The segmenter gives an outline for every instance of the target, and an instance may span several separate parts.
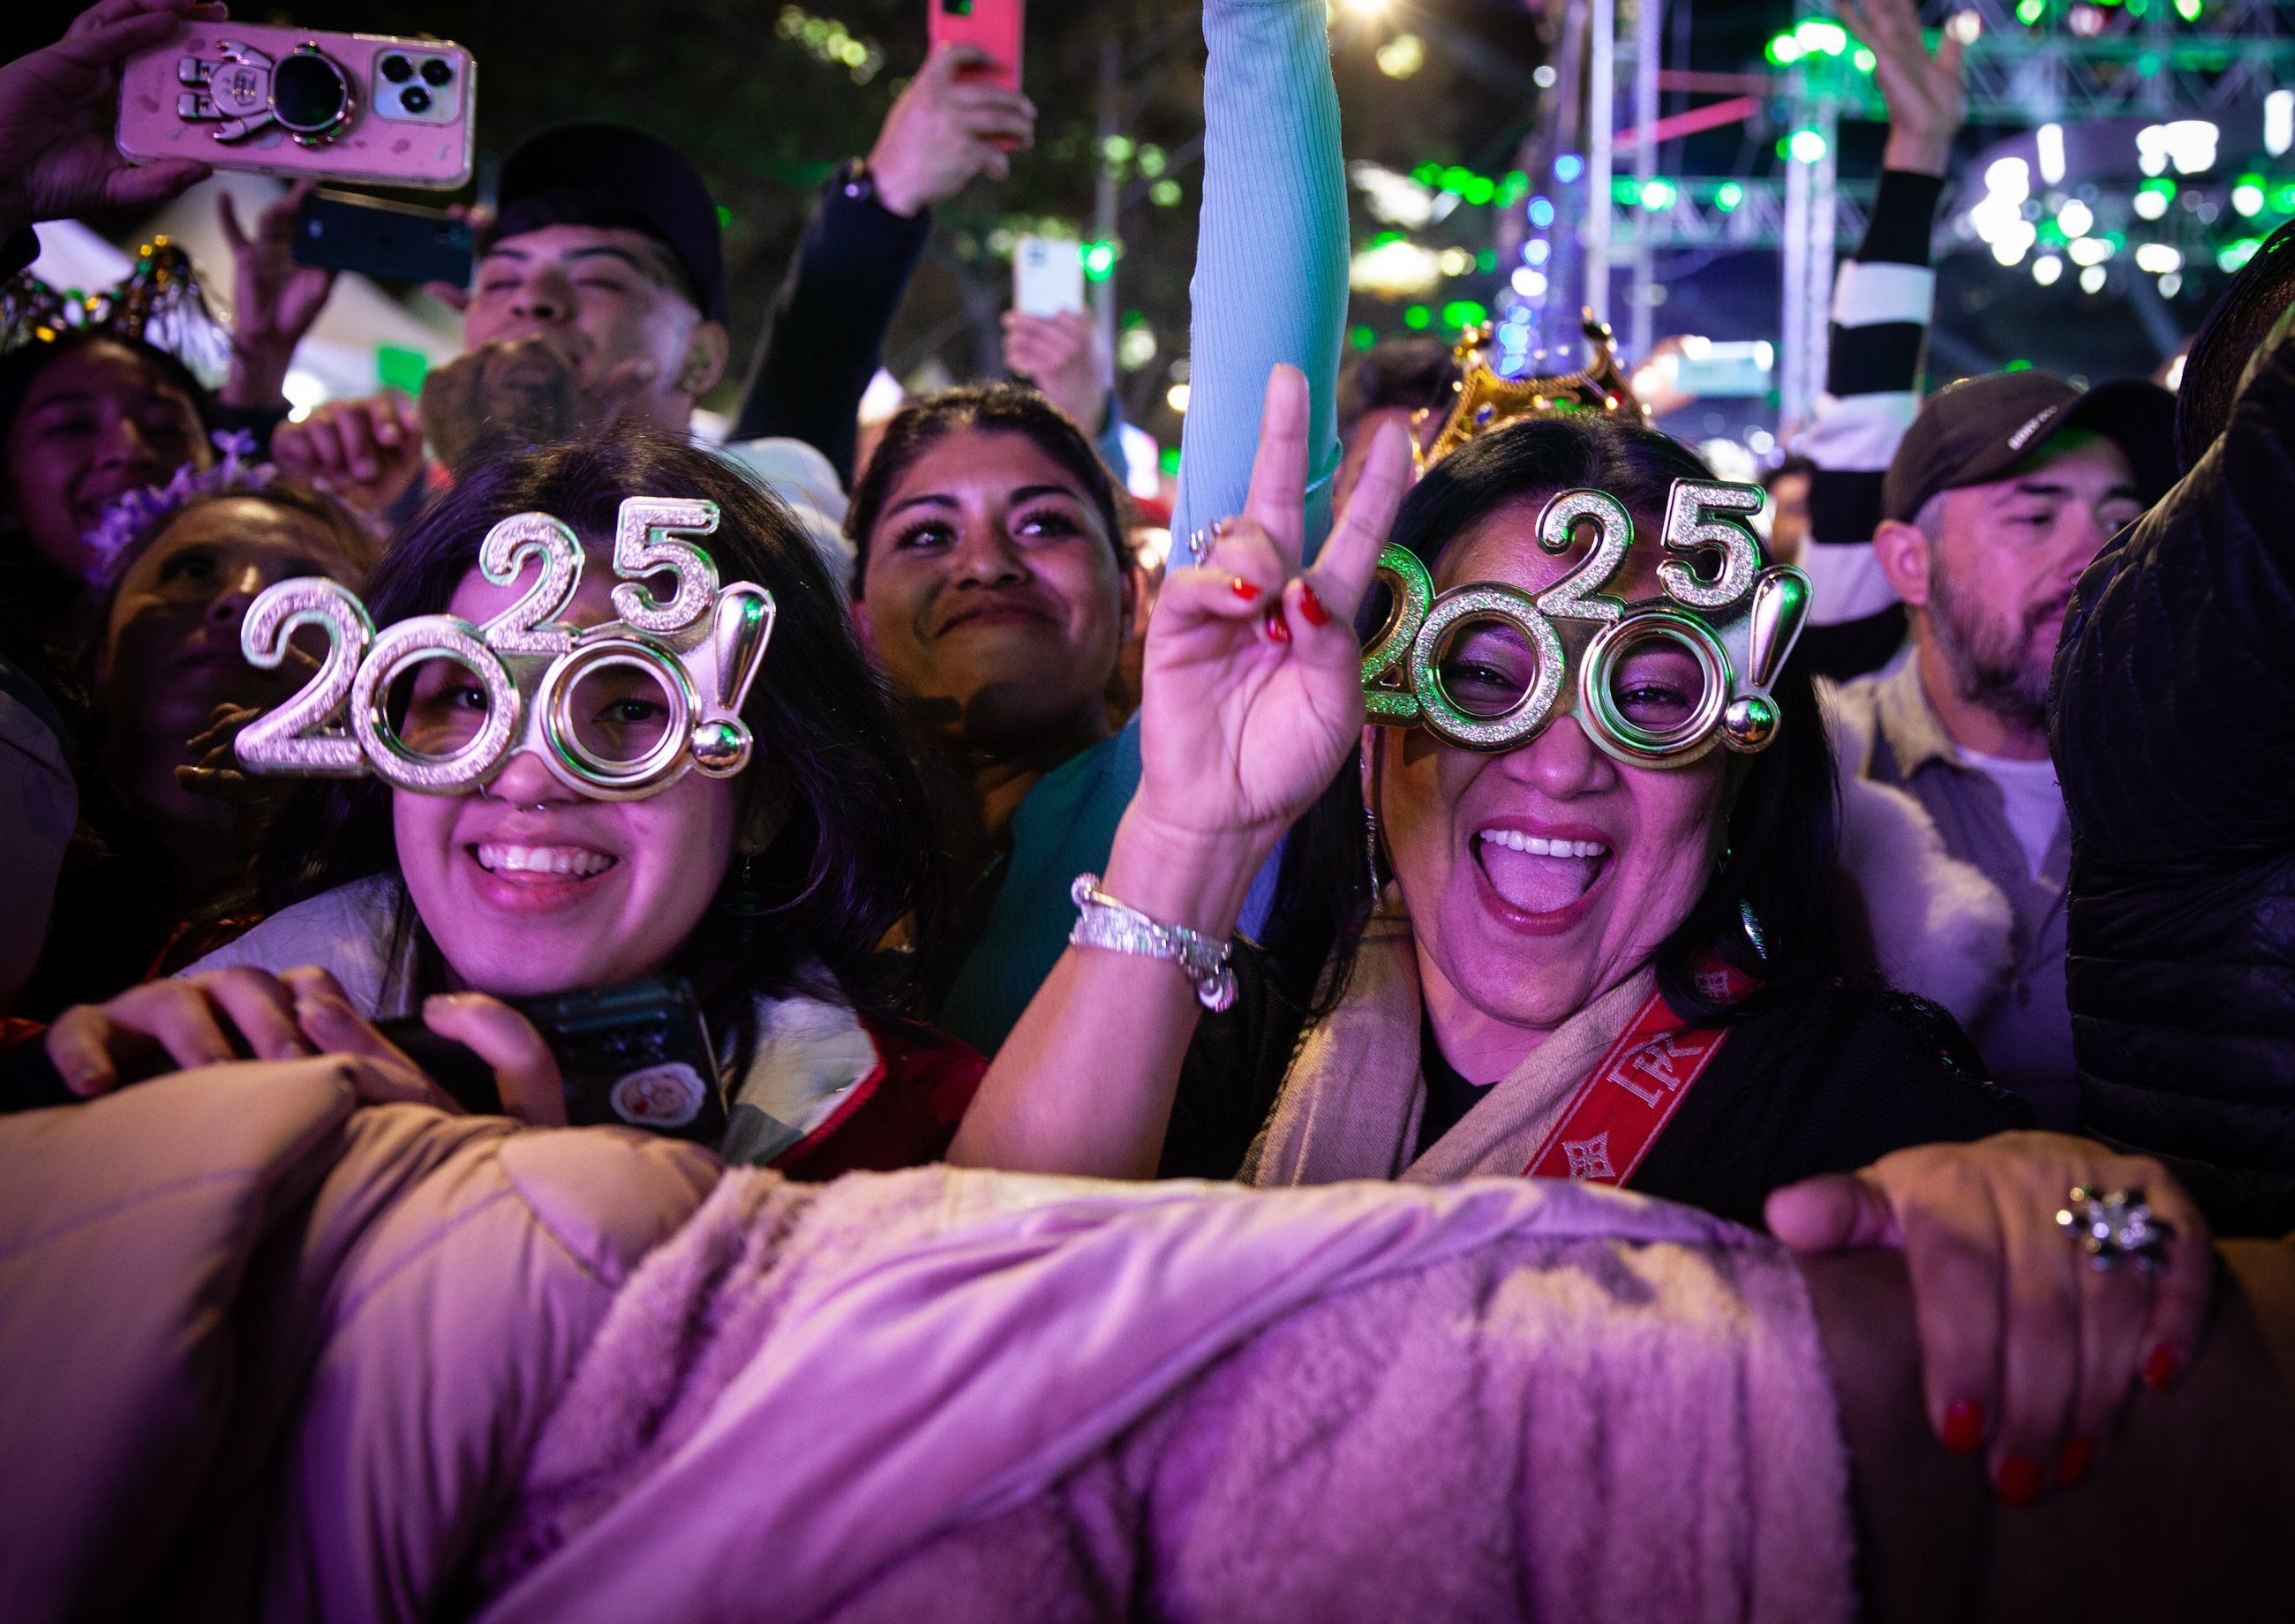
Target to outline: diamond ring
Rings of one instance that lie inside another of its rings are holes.
[[[2144,1270],[2156,1270],[2165,1264],[2165,1247],[2176,1236],[2174,1226],[2152,1214],[2141,1188],[2103,1190],[2083,1183],[2070,1188],[2066,1206],[2058,1211],[2054,1220],[2059,1230],[2089,1258],[2093,1269],[2107,1271],[2115,1269],[2124,1258],[2132,1257]]]

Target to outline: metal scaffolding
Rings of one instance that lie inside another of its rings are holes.
[[[1540,181],[1556,212],[1544,297],[1506,296],[1542,353],[1572,345],[1580,306],[1610,316],[1612,267],[1629,271],[1628,308],[1617,321],[1631,357],[1649,351],[1659,253],[1685,249],[1777,249],[1783,289],[1779,388],[1781,422],[1804,422],[1824,383],[1831,288],[1840,250],[1862,237],[1870,184],[1842,185],[1835,172],[1840,123],[1886,117],[1873,81],[1838,55],[1809,54],[1773,75],[1768,95],[1788,134],[1782,175],[1766,178],[1658,176],[1656,166],[1667,0],[1593,0],[1564,7],[1546,113],[1523,144],[1519,164]],[[2030,25],[2017,17],[2013,0],[1923,0],[1931,26],[1973,11],[1982,30],[1965,55],[1970,122],[2020,129],[2137,118],[2165,121],[2254,109],[2271,90],[2295,84],[2295,0],[2209,0],[2202,22],[2185,20],[2167,0],[2138,6],[2048,0]],[[1508,264],[1525,238],[1524,222],[1509,214],[1498,241]],[[1831,17],[1820,0],[1797,0],[1797,21]],[[1640,206],[1654,179],[1670,188],[1664,208]],[[1616,110],[1622,90],[1632,139],[1620,151]],[[2170,219],[2152,231],[2187,232],[2188,223]]]

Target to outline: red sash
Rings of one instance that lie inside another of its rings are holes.
[[[1624,1186],[1684,1098],[1727,1041],[1728,1028],[1684,1026],[1659,993],[1654,993],[1569,1102],[1562,1120],[1524,1169],[1524,1176],[1562,1178]],[[1717,1001],[1741,996],[1756,983],[1717,959],[1707,959],[1695,971],[1702,990]]]

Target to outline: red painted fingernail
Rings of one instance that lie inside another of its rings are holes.
[[[1237,597],[1246,602],[1251,602],[1262,596],[1262,591],[1261,587],[1240,577],[1234,577],[1231,581],[1231,590]]]
[[[1997,1491],[2003,1502],[2012,1506],[2021,1507],[2033,1505],[2038,1498],[2044,1482],[2043,1468],[2038,1462],[2013,1456],[2002,1464],[1997,1484]]]
[[[2095,1440],[2076,1436],[2067,1440],[2060,1455],[2056,1471],[2056,1481],[2059,1486],[2069,1489],[2076,1487],[2085,1480],[2092,1464],[2095,1449]]]
[[[2142,1373],[2144,1383],[2156,1390],[2164,1390],[2172,1383],[2177,1373],[2179,1363],[2178,1357],[2172,1344],[2163,1342],[2154,1347],[2145,1360]]]
[[[1280,643],[1289,643],[1292,640],[1292,633],[1278,607],[1270,610],[1266,616],[1267,632],[1271,641]]]
[[[1941,1437],[1948,1449],[1964,1455],[1976,1453],[1982,1446],[1985,1426],[1984,1408],[1980,1402],[1965,1400],[1956,1400],[1948,1404]]]
[[[1331,616],[1311,586],[1302,585],[1301,611],[1310,624],[1319,627],[1330,624]]]

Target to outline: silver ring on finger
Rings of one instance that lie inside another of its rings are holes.
[[[2150,1272],[2164,1266],[2166,1249],[2176,1235],[2174,1225],[2154,1215],[2141,1187],[2103,1189],[2083,1183],[2070,1189],[2066,1205],[2056,1212],[2054,1221],[2058,1230],[2088,1258],[2092,1268],[2103,1272],[2115,1269],[2124,1259],[2133,1258],[2141,1269]]]
[[[1186,537],[1185,545],[1192,563],[1199,567],[1223,535],[1231,519],[1223,518],[1192,531]]]

